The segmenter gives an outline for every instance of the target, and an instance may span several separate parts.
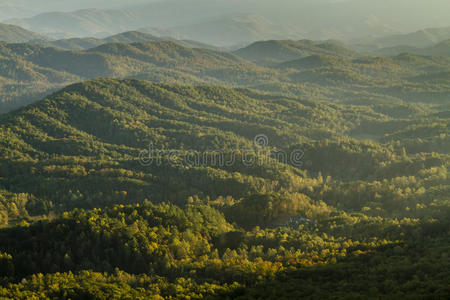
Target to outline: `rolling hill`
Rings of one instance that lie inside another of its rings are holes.
[[[239,89],[210,86],[185,86],[103,78],[71,85],[34,104],[0,116],[0,279],[8,284],[0,288],[0,297],[19,299],[29,297],[70,298],[132,298],[207,297],[212,299],[264,297],[294,299],[300,296],[348,295],[349,289],[363,297],[383,297],[397,291],[409,296],[422,295],[447,295],[445,276],[449,263],[445,258],[449,248],[448,229],[450,211],[448,207],[449,113],[427,114],[411,118],[394,118],[362,106],[334,104]],[[348,136],[357,132],[361,135],[379,134],[380,140],[359,141]],[[397,277],[411,270],[424,275],[422,285],[416,286],[414,277]],[[315,290],[307,290],[313,277]],[[355,288],[355,280],[365,286]],[[341,278],[343,270],[351,275]],[[421,261],[411,263],[420,254]]]
[[[45,38],[40,35],[36,33],[29,31],[17,26],[4,24],[0,23],[0,42],[17,43],[28,42],[34,40],[42,40]]]
[[[72,85],[32,105],[2,116],[0,123],[1,136],[6,137],[0,144],[3,160],[38,157],[52,166],[52,156],[96,158],[107,157],[126,164],[135,171],[155,172],[163,176],[164,167],[153,165],[147,169],[139,164],[140,153],[151,145],[157,149],[183,149],[202,152],[214,149],[227,152],[254,147],[253,138],[264,132],[273,147],[287,150],[296,143],[325,138],[332,140],[347,132],[356,129],[358,122],[388,119],[368,109],[338,107],[301,99],[256,93],[249,90],[202,86],[196,87],[149,83],[135,80],[98,79],[89,82]],[[84,205],[66,202],[67,197],[60,197],[69,190],[79,190],[83,195],[88,191],[81,176],[71,182],[79,187],[61,186],[59,192],[51,193],[44,187],[46,180],[29,177],[33,182],[21,182],[21,188],[29,187],[28,192],[41,199],[52,201],[57,209],[73,205],[80,206]],[[174,191],[173,195],[165,194],[165,186],[160,186],[158,178],[133,181],[131,176],[130,181],[129,198],[137,200],[141,195],[154,196],[154,200],[184,199]],[[232,172],[242,170],[244,176],[267,176],[276,180],[277,167],[268,165],[268,170],[260,174],[258,168],[245,169],[241,162],[237,162],[234,166],[211,165],[218,178],[205,180],[216,180],[219,185],[223,175],[234,181]],[[237,182],[220,187],[214,192],[217,196],[238,193],[230,188],[236,185],[246,189],[251,187]],[[199,184],[197,190],[212,195],[213,186]],[[13,184],[15,175],[11,174],[0,181],[3,186]],[[185,172],[176,165],[169,165],[167,171],[173,172],[174,180],[177,172]],[[103,195],[114,193],[107,184],[102,191]],[[52,176],[47,179],[56,183],[57,177]],[[180,183],[179,190],[182,194],[184,184]],[[98,170],[108,167],[106,161]],[[286,184],[293,184],[286,178]],[[103,196],[98,195],[98,203]],[[131,186],[137,189],[133,193]]]
[[[53,47],[66,50],[85,50],[97,47],[104,44],[111,43],[130,43],[147,42],[160,41],[164,40],[152,35],[139,32],[135,31],[128,31],[101,39],[99,38],[74,38],[43,42],[39,42],[36,44],[43,46],[49,47]]]
[[[168,29],[164,29],[148,26],[150,27],[145,27],[137,29],[137,31],[155,36],[160,37],[167,37],[180,40],[185,38],[187,37],[183,36],[179,33],[173,30]]]
[[[273,39],[283,39],[290,38],[295,39],[301,36],[288,28],[273,23],[261,16],[255,15],[247,15],[243,16],[234,16],[215,19],[192,25],[186,25],[170,28],[190,39],[222,47],[231,46],[238,44],[249,43],[260,40]]]
[[[109,205],[123,201],[135,203],[149,197],[154,201],[169,201],[178,203],[194,193],[215,197],[231,195],[238,198],[258,191],[262,186],[274,192],[295,189],[305,175],[302,168],[314,174],[319,173],[349,179],[370,179],[377,172],[388,172],[389,168],[379,162],[388,162],[404,142],[410,154],[422,147],[407,138],[413,130],[421,130],[424,138],[430,138],[428,145],[440,153],[449,153],[441,143],[448,143],[448,138],[442,139],[442,134],[448,133],[448,118],[436,116],[427,117],[442,124],[439,130],[424,126],[431,123],[423,116],[416,119],[405,120],[394,126],[392,118],[365,107],[329,104],[296,98],[259,93],[250,90],[205,86],[198,87],[151,83],[135,80],[98,79],[68,86],[39,102],[2,116],[0,120],[1,149],[0,186],[9,187],[10,192],[22,191],[37,198],[25,208],[31,214],[75,208]],[[279,157],[280,161],[270,159],[267,163],[250,167],[238,159],[231,165],[216,163],[207,159],[216,149],[226,155],[243,155],[234,152],[245,148],[256,156],[254,138],[263,134],[272,148],[289,153],[301,149],[304,153],[303,159],[313,161],[310,165]],[[381,136],[385,136],[387,145],[392,141],[391,150],[381,144],[361,144],[347,137],[355,132],[373,134],[374,130]],[[182,155],[192,155],[194,150],[206,157],[199,166]],[[158,163],[149,152],[149,147],[159,150],[175,151],[168,156],[163,151]],[[31,161],[38,158],[40,162],[34,169],[19,166],[21,161]],[[336,174],[337,164],[353,170],[350,174]],[[63,173],[72,178],[66,185],[57,185]],[[165,184],[174,180],[178,183],[168,191]],[[81,195],[76,202],[69,200],[75,191]],[[126,191],[127,196],[116,195],[116,191]],[[41,176],[23,176],[33,171]],[[276,180],[280,182],[274,186],[266,186]],[[93,192],[91,181],[98,182]],[[333,148],[333,157],[326,157]],[[328,139],[328,144],[320,143],[324,139]],[[234,172],[242,173],[236,178]],[[316,195],[310,190],[309,196]]]
[[[136,43],[147,42],[170,41],[180,44],[187,47],[196,48],[203,48],[213,50],[217,50],[217,48],[215,47],[191,40],[179,40],[168,37],[159,37],[138,31],[127,31],[111,36],[102,39],[98,38],[74,38],[51,41],[36,41],[32,43],[42,46],[51,47],[67,50],[75,50],[77,51],[91,49],[109,43],[129,43],[127,44]]]
[[[445,56],[449,57],[450,55],[450,39],[443,41],[433,46],[424,49],[419,51],[419,54],[425,55],[438,56]]]
[[[270,66],[259,66],[235,54],[199,48],[188,47],[178,42],[164,41],[127,44],[123,43],[109,43],[82,51],[68,51],[44,46],[24,44],[0,44],[0,63],[4,66],[0,71],[1,111],[6,111],[37,100],[46,94],[65,85],[82,80],[98,77],[133,78],[161,83],[167,82],[183,84],[209,84],[233,87],[245,87],[267,92],[319,100],[368,106],[384,113],[408,117],[412,114],[418,114],[446,108],[450,87],[441,81],[431,84],[416,80],[421,76],[432,77],[449,71],[450,61],[445,57],[404,54],[389,58],[385,57],[366,57],[332,44],[307,41],[295,42],[278,41],[260,42],[266,52],[257,52],[258,44],[236,51],[251,60],[253,54],[262,54],[252,59],[266,59],[265,63],[271,62]],[[130,32],[114,38],[130,41],[135,37],[154,38],[150,36]],[[296,57],[291,61],[284,61],[291,57]],[[280,52],[273,49],[284,50]]]
[[[401,53],[410,53],[418,55],[433,56],[450,56],[450,39],[439,42],[436,44],[429,47],[424,48],[406,47],[398,46],[400,47],[395,47],[385,48],[381,49],[376,52],[383,55],[397,55]]]
[[[30,18],[20,19],[12,19],[7,21],[9,24],[13,24],[57,39],[89,36],[92,37],[103,38],[110,35],[146,26],[136,15],[130,12],[118,10],[84,9],[72,12],[51,12],[40,14]]]
[[[400,47],[423,48],[428,48],[440,42],[450,39],[450,27],[444,27],[440,28],[431,28],[422,30],[407,34],[399,34],[382,37],[375,37],[351,41],[360,50],[364,49],[369,52],[377,51],[375,49]]]
[[[321,54],[342,57],[354,57],[359,55],[355,52],[351,51],[332,43],[324,43],[307,40],[296,41],[288,40],[273,40],[269,41],[263,41],[254,43],[244,48],[234,51],[235,54],[240,56],[247,60],[260,64],[267,65],[289,61],[300,58],[313,55]]]
[[[79,51],[88,49],[96,47],[104,44],[104,40],[97,38],[69,38],[67,39],[63,39],[52,41],[48,41],[33,43],[41,46],[48,47],[52,47],[61,49],[66,50],[70,50]]]
[[[104,39],[103,40],[105,44],[110,43],[130,43],[149,42],[153,42],[159,41],[163,40],[159,38],[150,34],[143,33],[138,31],[127,31],[129,32],[124,32],[119,34],[108,37]]]
[[[111,44],[105,44],[87,51],[67,51],[54,48],[28,44],[0,44],[0,62],[3,67],[0,71],[1,111],[10,110],[39,99],[44,94],[73,82],[98,77],[126,77],[153,72],[153,70],[162,73],[159,68],[172,69],[172,71],[184,72],[186,76],[201,77],[196,80],[211,82],[227,81],[231,84],[240,80],[244,77],[250,78],[250,73],[259,74],[259,68],[231,54],[202,49],[195,49],[183,46],[177,43],[164,41],[162,42],[126,44],[121,43]],[[270,71],[266,70],[257,76],[263,77]]]

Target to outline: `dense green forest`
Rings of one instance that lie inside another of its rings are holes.
[[[27,63],[41,73],[68,77],[62,84],[92,76],[87,73],[107,70],[104,76],[129,77],[121,62],[130,68],[148,68],[148,76],[165,75],[156,83],[132,79],[97,79],[68,86],[35,103],[0,116],[0,298],[23,299],[211,299],[385,298],[437,299],[449,297],[450,259],[450,179],[448,173],[450,161],[450,119],[447,84],[442,72],[447,72],[450,61],[444,58],[404,55],[388,58],[314,55],[276,64],[269,68],[247,62],[236,55],[189,48],[170,42],[137,44],[109,44],[84,52],[73,52],[30,46],[5,44],[2,51],[12,57],[27,57]],[[287,90],[283,93],[270,93],[267,86],[258,90],[247,88],[259,80]],[[213,86],[214,82],[229,85],[233,79],[236,88]],[[52,60],[45,60],[47,50],[52,53]],[[84,58],[69,63],[71,56]],[[294,88],[304,91],[294,97]],[[223,158],[227,163],[218,163],[216,157]]]
[[[104,39],[75,39],[29,44],[14,44],[0,43],[0,112],[3,113],[37,101],[69,84],[99,77],[131,78],[158,83],[168,83],[190,85],[207,85],[248,88],[259,91],[309,99],[371,107],[377,112],[391,116],[405,118],[414,115],[448,110],[450,60],[449,56],[433,56],[447,53],[445,41],[434,47],[438,50],[427,53],[408,54],[395,52],[393,56],[372,56],[356,52],[330,42],[322,43],[305,40],[299,41],[274,41],[258,42],[232,53],[218,51],[213,48],[196,42],[161,39],[147,34],[128,32]],[[54,48],[48,46],[80,50],[66,50]]]
[[[337,41],[285,40],[258,41],[231,52],[198,42],[130,31],[103,38],[74,38],[50,40],[16,26],[0,24],[0,299],[412,299],[446,299],[450,297],[450,49],[447,29],[429,29],[409,34],[361,39],[348,43]]]

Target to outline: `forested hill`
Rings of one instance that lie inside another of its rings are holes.
[[[183,145],[190,149],[205,150],[209,147],[233,150],[237,148],[251,145],[254,137],[260,133],[265,133],[276,146],[287,147],[298,142],[326,138],[333,139],[358,129],[361,123],[389,121],[388,117],[368,109],[357,107],[350,108],[284,96],[263,94],[245,89],[231,89],[220,87],[200,86],[196,87],[165,84],[154,84],[136,80],[99,79],[70,86],[35,104],[3,116],[2,123],[4,129],[8,128],[9,135],[14,134],[35,153],[67,155],[71,153],[77,155],[98,153],[95,148],[86,147],[91,142],[100,142],[116,147],[126,146],[132,148],[143,149],[151,143],[159,147],[179,148]],[[60,144],[62,148],[45,146],[47,142]],[[70,143],[64,148],[64,141]],[[43,133],[47,138],[41,139]]]
[[[202,49],[194,49],[171,42],[163,42],[124,44],[117,43],[104,45],[87,51],[66,51],[49,47],[26,44],[10,44],[0,43],[0,103],[1,112],[42,99],[45,94],[74,82],[97,77],[124,77],[141,74],[151,74],[151,80],[160,82],[169,81],[176,81],[192,83],[203,82],[218,82],[225,76],[236,81],[240,80],[236,72],[249,77],[248,73],[259,74],[258,68],[231,54]],[[266,72],[262,71],[257,77],[266,76]]]
[[[395,120],[365,107],[333,105],[295,98],[263,94],[243,89],[230,89],[219,87],[193,87],[150,83],[134,80],[97,79],[89,82],[72,85],[35,104],[2,116],[0,120],[3,174],[1,184],[9,188],[9,192],[26,191],[37,198],[25,205],[31,205],[33,213],[55,211],[71,207],[89,207],[117,200],[109,187],[114,186],[126,192],[126,201],[140,201],[153,195],[155,200],[182,201],[192,193],[213,197],[232,195],[238,198],[261,189],[276,192],[291,190],[304,184],[298,176],[304,176],[303,171],[350,180],[373,180],[377,178],[410,174],[410,170],[397,170],[394,164],[402,162],[419,166],[421,161],[428,167],[446,166],[449,142],[448,119],[445,115],[431,115],[414,119]],[[168,165],[169,171],[152,165],[147,169],[139,164],[140,155],[151,146],[156,149],[176,150],[176,157],[192,150],[202,153],[222,152],[226,155],[243,155],[243,149],[255,149],[254,138],[262,134],[266,138],[269,149],[286,153],[286,158],[274,157],[280,160],[257,168],[246,168],[242,159],[232,166],[212,165],[207,159],[204,165],[217,170],[200,168]],[[379,142],[361,142],[351,139],[349,135],[374,135],[384,138]],[[286,159],[294,151],[304,152],[300,167]],[[176,179],[177,184],[168,190],[157,182]],[[68,175],[72,182],[61,186],[48,184],[59,180]],[[186,174],[200,172],[205,178],[196,182]],[[89,182],[98,180],[105,182],[92,191]],[[123,182],[116,185],[105,184],[112,178]],[[74,202],[66,200],[74,193],[79,194]],[[351,172],[342,173],[337,166],[344,167]],[[237,178],[233,172],[241,173]],[[404,152],[413,156],[409,159]],[[26,176],[33,173],[40,176]],[[421,155],[430,152],[434,155]]]
[[[34,40],[42,40],[45,38],[44,37],[36,33],[29,31],[17,26],[0,23],[0,42],[17,43],[28,42]]]
[[[187,46],[190,42],[157,41],[134,43],[113,43],[103,44],[85,51],[70,51],[29,44],[12,44],[0,43],[0,113],[40,100],[46,95],[72,83],[99,77],[132,78],[159,83],[170,83],[192,85],[216,85],[232,87],[244,87],[262,91],[309,99],[351,104],[370,107],[376,111],[394,117],[408,117],[431,112],[436,112],[449,109],[446,100],[450,94],[450,87],[447,76],[440,76],[450,71],[450,61],[448,57],[402,54],[391,57],[378,57],[360,56],[356,53],[332,44],[306,41],[287,43],[283,41],[261,43],[261,47],[267,44],[276,43],[275,51],[257,51],[271,61],[270,67],[257,65],[235,54]],[[113,39],[125,40],[142,37],[129,32]],[[73,42],[95,46],[98,40],[73,40]],[[257,44],[236,52],[246,52]],[[279,50],[278,45],[286,50]]]
[[[442,41],[434,45],[424,48],[409,47],[405,46],[400,46],[385,48],[379,50],[376,52],[385,55],[397,55],[401,53],[405,53],[406,52],[419,55],[434,56],[450,56],[450,39]]]
[[[147,42],[170,41],[189,47],[204,48],[215,50],[216,47],[194,41],[186,40],[180,40],[168,37],[161,37],[138,31],[128,31],[104,38],[75,38],[61,39],[53,41],[49,41],[41,40],[33,42],[34,43],[42,46],[53,47],[68,50],[85,50],[97,47],[104,44],[113,43],[138,43]]]
[[[34,104],[0,116],[0,228],[0,257],[0,297],[17,299],[36,298],[78,298],[117,299],[131,296],[137,298],[174,298],[293,299],[301,297],[324,298],[334,295],[346,296],[349,290],[361,297],[384,297],[394,294],[429,297],[449,295],[446,279],[450,263],[448,258],[449,240],[449,115],[445,111],[408,118],[396,118],[376,112],[370,107],[326,103],[241,89],[207,86],[186,86],[150,83],[136,80],[97,79],[67,87]],[[348,135],[376,136],[377,141],[358,141]]]
[[[341,57],[346,57],[348,58],[361,56],[357,53],[332,43],[321,42],[317,42],[309,40],[291,41],[293,40],[272,40],[270,41],[266,41],[256,42],[244,48],[235,51],[234,53],[250,61],[265,65],[273,64],[301,58],[313,55],[321,55],[319,54]]]
[[[402,34],[390,35],[382,37],[370,37],[357,40],[354,40],[353,43],[357,48],[362,48],[366,47],[366,51],[372,51],[377,48],[381,49],[384,48],[389,48],[402,46],[412,48],[426,48],[431,47],[436,44],[446,40],[450,39],[450,27],[442,27],[440,28],[430,28],[421,30],[411,33],[406,34]]]

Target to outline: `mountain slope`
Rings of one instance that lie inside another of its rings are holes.
[[[366,45],[368,51],[372,47],[372,51],[377,48],[409,47],[416,48],[425,48],[430,47],[442,41],[450,39],[450,27],[444,27],[442,28],[430,28],[422,30],[407,34],[399,34],[376,38],[372,38],[362,39],[357,41],[353,41],[353,43],[358,44],[360,48],[364,46],[362,45]]]
[[[180,44],[187,47],[196,48],[203,48],[213,50],[217,50],[216,47],[191,40],[180,40],[169,37],[160,37],[150,34],[137,31],[127,31],[111,36],[102,39],[98,38],[77,38],[61,39],[53,41],[39,40],[31,42],[34,44],[47,47],[53,47],[66,50],[73,50],[77,51],[91,49],[109,43],[136,43],[147,42],[170,41]]]
[[[8,126],[14,133],[15,124],[33,124],[34,129],[47,133],[49,138],[63,138],[58,132],[72,130],[73,134],[83,139],[89,136],[100,142],[118,146],[125,145],[129,147],[144,148],[150,143],[157,145],[167,141],[170,148],[178,148],[183,142],[188,148],[201,149],[208,144],[225,150],[226,138],[230,138],[243,145],[259,132],[271,126],[272,137],[274,143],[287,145],[296,141],[299,136],[295,132],[311,137],[315,134],[328,135],[333,131],[337,133],[343,125],[352,127],[351,118],[338,108],[310,101],[273,95],[271,96],[245,90],[203,86],[195,87],[147,83],[142,81],[130,80],[97,79],[68,87],[40,102],[5,116],[5,120],[9,120]],[[328,118],[336,119],[339,124],[336,128],[331,127],[325,128]],[[30,143],[37,152],[45,152],[45,147]],[[58,125],[50,133],[46,125],[50,121]],[[369,112],[364,116],[369,119],[381,116]],[[157,123],[160,132],[157,136],[153,134]],[[169,136],[163,138],[164,134],[177,135],[176,139]],[[138,122],[133,126],[126,126],[127,122]],[[95,126],[100,116],[104,121]],[[119,130],[111,135],[108,129]],[[309,127],[309,132],[304,131],[302,126]],[[321,115],[320,120],[316,119],[314,115]],[[212,139],[210,143],[205,143],[205,139]],[[27,138],[25,142],[30,142],[34,139]],[[289,128],[284,128],[285,124],[290,124]],[[78,151],[74,147],[71,152]]]
[[[128,31],[101,39],[99,38],[76,38],[64,39],[48,42],[38,44],[42,46],[53,47],[58,48],[66,50],[85,50],[97,47],[105,44],[112,43],[128,43],[149,42],[153,42],[160,41],[164,40],[152,35],[139,32],[135,31]]]
[[[17,26],[4,24],[0,23],[0,42],[16,43],[27,42],[33,40],[37,40],[44,39],[43,37],[36,33],[29,31]]]
[[[288,29],[273,23],[261,16],[249,15],[248,16],[228,17],[192,25],[187,25],[171,28],[175,31],[190,39],[219,46],[232,46],[238,44],[253,42],[258,40],[290,38],[299,38],[301,35],[292,32]]]
[[[27,193],[28,204],[21,208],[32,216],[53,211],[58,212],[78,207],[89,208],[121,203],[138,203],[150,198],[155,202],[164,201],[182,203],[191,195],[208,195],[212,198],[229,195],[239,199],[262,190],[267,192],[298,191],[306,192],[308,184],[305,171],[346,179],[368,179],[390,171],[391,159],[399,159],[396,153],[404,144],[410,152],[427,149],[409,137],[415,130],[433,151],[444,154],[449,139],[441,134],[448,134],[448,119],[444,116],[395,121],[366,107],[329,104],[296,98],[258,93],[249,90],[202,86],[198,87],[150,83],[134,80],[97,79],[70,86],[34,104],[0,117],[0,186],[7,188],[6,199],[14,199],[14,193]],[[347,137],[355,131],[361,134],[375,132],[386,138],[386,146],[375,142],[361,143]],[[277,156],[267,156],[255,142],[260,135]],[[265,160],[252,165],[245,160],[252,157]],[[433,164],[440,164],[442,160],[424,157]],[[321,196],[311,190],[307,193],[316,199]],[[338,172],[342,167],[352,171],[344,174]],[[225,155],[218,161],[217,153]],[[222,163],[233,159],[231,164]],[[65,184],[58,184],[64,178]]]
[[[419,51],[419,53],[423,55],[442,56],[450,56],[450,39],[449,39],[447,40],[446,40],[436,44],[436,45],[429,47]]]
[[[109,35],[146,26],[137,17],[136,15],[130,12],[117,10],[84,9],[79,11],[69,12],[53,12],[45,13],[29,18],[8,20],[9,23],[50,36],[54,38],[65,38],[91,36],[92,37],[105,37]]]
[[[156,42],[152,43],[120,44],[107,44],[85,51],[66,51],[44,46],[25,44],[0,44],[0,63],[4,66],[0,70],[0,85],[1,105],[0,111],[8,110],[39,99],[44,93],[76,81],[98,77],[126,77],[149,73],[157,75],[161,78],[167,77],[167,72],[187,72],[182,77],[191,77],[200,82],[212,82],[229,81],[229,83],[252,79],[266,76],[266,73],[258,74],[258,67],[254,66],[231,54],[202,49],[192,49],[173,42]]]
[[[326,138],[333,139],[357,127],[360,120],[373,121],[386,118],[372,111],[355,108],[348,109],[305,100],[257,93],[247,90],[212,87],[194,87],[171,85],[159,85],[133,80],[98,79],[88,82],[72,85],[35,104],[0,117],[1,154],[0,173],[1,186],[15,186],[13,190],[25,191],[39,198],[27,208],[32,215],[44,210],[55,210],[113,203],[123,198],[114,192],[120,190],[127,191],[129,202],[138,202],[149,196],[156,201],[169,200],[178,202],[195,193],[213,196],[228,195],[240,197],[277,179],[280,183],[268,189],[287,189],[296,183],[294,179],[302,173],[294,168],[296,161],[286,160],[270,163],[261,168],[257,166],[246,168],[241,154],[237,154],[236,162],[229,166],[213,163],[206,158],[200,165],[192,165],[183,159],[183,152],[174,152],[174,156],[162,156],[162,164],[146,164],[149,148],[173,150],[197,151],[206,155],[212,148],[223,152],[229,158],[238,149],[255,149],[254,137],[260,134],[266,135],[271,146],[290,153],[289,147],[297,143]],[[33,172],[17,166],[22,159],[29,160],[34,158],[40,158],[39,176],[17,181],[21,172]],[[58,186],[60,175],[67,171],[72,179],[67,185]],[[68,200],[76,190],[89,198],[79,198],[80,203]],[[165,184],[166,180],[176,180],[179,184],[168,192]],[[117,174],[109,168],[128,170],[137,175]],[[72,157],[80,159],[80,168],[73,166]],[[89,192],[93,181],[98,182],[96,191]],[[1,168],[10,163],[18,168]],[[62,159],[59,163],[51,159],[56,156]],[[45,187],[50,183],[57,189]],[[236,178],[233,172],[243,173]],[[86,168],[91,170],[87,178]],[[60,163],[64,170],[57,167]],[[54,206],[49,207],[49,200]]]
[[[274,40],[270,41],[263,41],[254,43],[244,48],[234,51],[234,53],[248,60],[261,64],[270,64],[288,61],[312,55],[321,54],[342,57],[354,57],[359,55],[357,53],[334,44],[330,43],[323,43],[306,40],[299,41],[285,40]]]
[[[425,77],[430,78],[449,71],[450,61],[447,57],[427,56],[404,54],[390,58],[382,57],[365,57],[330,43],[320,43],[309,41],[276,41],[262,42],[238,51],[241,55],[245,55],[250,59],[265,59],[268,66],[258,66],[235,54],[205,49],[187,47],[177,42],[167,41],[132,43],[133,44],[117,43],[103,44],[85,51],[69,51],[36,45],[20,44],[0,44],[0,62],[3,67],[0,71],[0,111],[5,111],[39,99],[44,94],[63,86],[77,81],[99,77],[134,78],[161,83],[167,82],[192,85],[207,84],[236,87],[246,87],[262,91],[312,99],[368,106],[390,115],[409,117],[413,114],[424,113],[431,110],[445,110],[450,87],[443,82],[436,82],[431,85],[416,78]],[[266,52],[258,52],[258,48],[266,48]],[[294,56],[294,61],[284,61]]]
[[[53,41],[45,42],[41,42],[35,43],[41,46],[49,47],[53,47],[66,50],[73,50],[78,51],[93,48],[101,45],[105,43],[103,39],[93,38],[70,38],[68,39],[62,39]]]
[[[392,118],[361,106],[334,104],[238,89],[209,86],[186,86],[150,83],[134,80],[97,79],[69,86],[36,103],[0,117],[0,276],[5,284],[0,290],[0,297],[16,299],[34,298],[190,298],[233,299],[237,297],[280,299],[280,289],[284,298],[347,296],[350,290],[363,298],[382,298],[395,292],[407,296],[445,296],[448,292],[446,277],[450,261],[445,260],[449,247],[449,216],[450,114],[445,112],[412,118]],[[382,136],[378,140],[360,141],[350,138],[356,131],[363,136],[372,133]],[[394,60],[422,62],[418,57],[401,56]],[[421,273],[425,280],[418,286],[415,278],[407,274]],[[315,283],[314,290],[309,290],[311,277]],[[342,280],[343,272],[353,275]],[[355,287],[355,280],[364,285]],[[369,63],[365,57],[359,63]]]
[[[143,33],[138,31],[127,31],[129,32],[125,32],[115,35],[103,39],[105,43],[130,43],[149,42],[154,42],[163,40],[159,38],[150,34]]]
[[[161,66],[175,66],[179,67],[183,66],[187,68],[198,69],[204,69],[214,65],[222,66],[225,65],[230,65],[243,62],[239,57],[225,52],[217,52],[205,49],[192,49],[170,41],[162,41],[164,42],[148,43],[118,44],[107,44],[87,50],[86,53],[103,53],[105,54],[131,58]]]
[[[409,53],[418,55],[433,56],[450,56],[450,39],[448,39],[426,48],[406,47],[401,46],[397,47],[384,48],[376,51],[377,53],[385,55],[397,55],[403,53]]]

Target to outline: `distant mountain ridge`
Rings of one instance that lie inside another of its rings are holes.
[[[141,2],[129,1],[120,6],[108,5],[104,0],[102,5],[96,5],[96,0],[89,6],[85,0],[83,5],[77,4],[64,7],[59,1],[52,1],[55,12],[48,12],[28,18],[11,18],[7,22],[57,39],[77,37],[91,37],[102,38],[122,32],[142,28],[155,27],[162,31],[175,32],[171,37],[192,39],[205,43],[228,47],[235,44],[250,43],[258,40],[279,39],[292,39],[296,40],[304,38],[319,40],[335,39],[348,40],[361,39],[366,36],[397,35],[390,39],[399,40],[401,33],[427,27],[448,26],[448,7],[444,0],[429,0],[425,3],[408,4],[409,0],[383,1],[361,0],[273,0],[174,0]],[[439,37],[445,33],[433,29],[417,35],[422,40],[428,40],[435,43],[441,40],[435,40],[434,36]],[[28,7],[36,9],[37,5],[28,0]],[[378,47],[398,46],[402,44],[382,44]],[[389,9],[398,13],[385,14]],[[363,43],[376,44],[372,39]],[[407,42],[412,37],[405,37],[403,41]],[[408,14],[403,13],[409,4]],[[77,10],[81,7],[97,7]],[[40,6],[50,7],[48,3]],[[414,44],[413,46],[431,46]]]
[[[212,51],[205,49],[194,49],[169,41],[159,41],[157,42],[146,42],[129,44],[123,43],[114,43],[104,44],[86,51],[70,51],[30,44],[0,44],[0,56],[6,60],[15,61],[19,64],[28,64],[23,73],[17,71],[0,73],[10,79],[21,80],[29,76],[35,76],[38,68],[48,68],[69,74],[89,78],[96,77],[123,76],[151,69],[156,66],[184,68],[188,70],[202,69],[212,66],[218,67],[226,65],[245,64],[243,60],[232,54]]]
[[[120,43],[104,44],[85,51],[70,51],[33,44],[14,44],[0,43],[0,112],[4,112],[35,101],[54,90],[68,84],[86,79],[90,79],[98,77],[116,77],[120,78],[135,76],[145,79],[147,73],[152,81],[161,82],[172,81],[176,78],[191,83],[219,83],[223,79],[228,82],[238,82],[248,78],[247,72],[258,73],[258,67],[232,54],[197,48],[192,48],[170,41],[159,41],[132,44]]]
[[[429,28],[406,34],[398,34],[379,37],[369,37],[350,41],[351,44],[354,44],[355,49],[365,50],[366,51],[372,51],[375,49],[399,47],[404,47],[406,50],[408,47],[419,48],[425,48],[430,47],[440,42],[450,39],[450,27],[444,27],[440,28]]]
[[[31,18],[7,20],[8,23],[20,26],[26,29],[35,31],[49,36],[56,39],[88,36],[92,37],[101,38],[120,32],[131,30],[145,26],[145,23],[134,14],[130,12],[121,10],[84,9],[72,12],[51,12],[40,14]]]
[[[359,54],[350,50],[329,42],[317,42],[309,40],[294,41],[292,40],[271,40],[269,41],[264,41],[256,42],[244,48],[234,51],[235,54],[253,62],[260,64],[274,64],[293,60],[312,55],[320,54],[343,57],[357,57]]]
[[[220,46],[228,46],[236,44],[246,43],[268,39],[294,39],[302,37],[292,28],[271,22],[262,16],[256,15],[243,15],[239,16],[228,16],[219,18],[190,25],[180,26],[171,29],[191,39]]]
[[[38,40],[43,39],[45,38],[36,33],[29,31],[18,26],[5,24],[0,23],[0,41],[11,43],[17,43],[28,42],[32,40]]]
[[[377,50],[376,53],[387,55],[397,55],[401,53],[409,53],[418,55],[433,56],[450,56],[450,39],[442,41],[432,46],[424,48],[421,48],[406,46],[390,47]]]
[[[71,83],[98,77],[133,78],[159,83],[169,83],[195,85],[209,85],[252,88],[256,90],[298,97],[312,97],[319,100],[375,106],[389,104],[393,108],[382,113],[406,116],[419,113],[422,107],[413,104],[414,102],[433,103],[444,108],[450,94],[446,80],[430,84],[416,78],[434,78],[449,71],[450,57],[424,56],[408,54],[398,55],[392,58],[364,56],[331,43],[304,41],[268,41],[255,44],[233,53],[188,47],[178,42],[164,41],[133,43],[108,43],[83,51],[70,51],[30,44],[12,44],[0,43],[0,112],[4,112],[35,101],[54,90]],[[262,45],[268,51],[259,51]],[[124,37],[137,37],[134,33]]]
[[[97,38],[74,38],[51,41],[37,41],[36,43],[43,46],[53,47],[68,50],[86,50],[110,43],[126,43],[128,44],[133,43],[148,42],[171,41],[181,44],[186,47],[201,48],[216,50],[216,47],[194,41],[186,40],[179,40],[169,37],[160,37],[138,31],[129,31],[127,32],[123,32],[103,39]]]

